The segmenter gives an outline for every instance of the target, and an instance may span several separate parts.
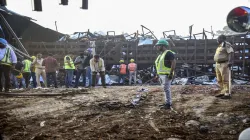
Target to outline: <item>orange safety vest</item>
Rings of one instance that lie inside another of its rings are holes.
[[[125,64],[121,64],[120,67],[120,74],[126,74],[126,68],[127,66]]]
[[[136,64],[135,63],[131,63],[128,65],[129,69],[130,72],[134,72],[136,69]]]

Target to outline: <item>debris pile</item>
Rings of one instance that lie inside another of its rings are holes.
[[[247,86],[234,86],[234,92],[233,97],[230,101],[217,99],[213,95],[214,85],[202,86],[198,85],[180,86],[172,86],[173,105],[174,110],[163,110],[159,108],[159,104],[164,103],[164,96],[162,87],[158,86],[134,86],[128,87],[120,86],[118,87],[112,86],[106,89],[97,87],[93,89],[43,89],[29,90],[27,94],[52,94],[63,93],[63,95],[42,97],[26,96],[25,97],[19,96],[8,97],[2,96],[0,99],[0,104],[1,108],[0,113],[0,132],[4,139],[100,139],[173,139],[177,140],[210,139],[208,140],[223,139],[232,140],[237,139],[240,133],[250,126],[249,118],[250,110],[250,88]],[[24,92],[15,94],[25,94]],[[134,106],[131,101],[136,104]]]

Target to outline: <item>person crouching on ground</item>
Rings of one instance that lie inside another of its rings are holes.
[[[101,59],[99,55],[94,55],[94,59],[93,57],[90,61],[90,66],[92,73],[92,87],[95,87],[96,81],[96,77],[97,73],[100,73],[102,86],[105,88],[106,88],[105,77],[105,71],[104,60],[102,58]]]

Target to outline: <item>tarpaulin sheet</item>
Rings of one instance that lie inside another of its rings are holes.
[[[138,45],[138,46],[147,45],[152,45],[153,44],[153,40],[152,40],[148,38],[144,39],[140,39]]]

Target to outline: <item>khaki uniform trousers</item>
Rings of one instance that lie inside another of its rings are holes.
[[[221,94],[228,94],[229,92],[229,71],[228,62],[224,62],[226,63],[216,63],[216,67],[215,68],[217,80],[219,85],[221,89]]]
[[[42,76],[44,84],[45,84],[45,87],[47,87],[47,85],[46,74],[45,69],[36,68],[35,71],[36,77],[37,87],[41,87],[40,80],[40,76]]]

